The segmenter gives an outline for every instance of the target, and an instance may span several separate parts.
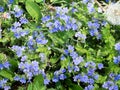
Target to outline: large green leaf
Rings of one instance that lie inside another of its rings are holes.
[[[27,88],[27,90],[33,90],[33,85],[34,84],[30,83]]]
[[[37,20],[39,20],[41,17],[41,11],[39,7],[35,2],[27,0],[25,6],[26,4],[26,9],[31,16]]]
[[[71,90],[82,90],[84,89],[80,86],[75,84],[71,84],[73,85],[68,89]]]
[[[13,81],[13,75],[10,71],[4,70],[0,70],[0,76],[5,77],[3,78],[7,78],[12,81]]]
[[[46,87],[44,85],[44,81],[42,80],[44,80],[42,75],[41,74],[39,75],[34,78],[33,82],[29,84],[27,90],[46,90]]]

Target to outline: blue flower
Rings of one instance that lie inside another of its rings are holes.
[[[19,18],[19,17],[23,15],[23,11],[21,10],[19,11],[18,11],[14,13],[15,17]]]
[[[13,24],[15,28],[22,26],[21,25],[21,23],[20,22],[16,22]]]
[[[88,81],[89,84],[94,84],[94,79],[90,78]]]
[[[13,0],[9,0],[8,3],[11,4],[15,1]]]
[[[120,80],[120,74],[119,74],[115,76],[114,79],[116,81]]]
[[[19,76],[15,76],[14,79],[15,81],[19,81],[20,79],[20,77]]]
[[[33,76],[38,75],[40,73],[39,64],[37,61],[33,61],[31,62],[27,63],[29,62],[20,62],[19,66],[18,66],[20,70],[24,72],[29,80],[31,80]]]
[[[49,41],[44,38],[40,38],[39,36],[36,40],[37,43],[39,44],[43,44],[43,45],[47,43]]]
[[[73,66],[74,73],[75,72],[76,72],[80,70],[78,66]]]
[[[69,50],[65,49],[64,52],[67,56],[69,54]]]
[[[115,74],[114,73],[110,73],[109,76],[111,79],[114,78]]]
[[[9,62],[7,61],[3,63],[3,66],[8,69],[9,69],[10,65],[11,66]]]
[[[26,18],[22,17],[20,19],[21,24],[27,24],[28,22],[28,20]]]
[[[91,62],[86,62],[85,67],[87,67],[92,68],[90,67],[95,68],[96,66],[96,64],[94,62],[90,61]]]
[[[60,59],[61,60],[65,60],[65,56],[63,54]]]
[[[93,90],[94,88],[94,86],[92,85],[88,85],[87,88],[86,86],[84,90]]]
[[[89,81],[88,76],[87,75],[83,75],[80,79],[81,82],[88,83]]]
[[[94,6],[93,3],[88,3],[87,6],[89,13],[91,13],[95,12]]]
[[[98,64],[98,69],[102,70],[100,69],[104,68],[103,64],[101,63]]]
[[[41,19],[43,23],[44,23],[50,20],[51,17],[49,15],[47,16],[42,17],[42,19]]]
[[[9,86],[4,86],[4,90],[10,90],[12,88]]]
[[[20,82],[23,84],[27,83],[26,82],[26,79],[24,78],[20,78]]]
[[[4,67],[3,64],[0,63],[0,69],[1,71]]]
[[[92,76],[94,74],[95,70],[94,68],[89,68],[91,69],[88,69],[87,75],[90,76]]]
[[[115,56],[113,61],[115,64],[119,64],[120,62],[120,56],[116,57]]]
[[[105,84],[102,85],[103,88],[111,90],[118,90],[118,86],[113,83],[115,82],[111,81],[107,81],[103,83]]]
[[[104,0],[108,3],[110,1],[108,0]]]
[[[44,84],[47,85],[49,84],[50,80],[46,79],[44,79]]]
[[[83,0],[81,1],[85,4],[88,3],[89,0]]]
[[[68,72],[71,73],[73,70],[73,68],[69,66],[66,68],[68,68]]]
[[[76,74],[73,78],[75,83],[76,82],[81,80],[80,79],[82,76],[79,74],[77,76]]]
[[[38,36],[38,32],[37,31],[33,31],[32,35],[33,35],[34,38]]]
[[[56,83],[57,82],[59,81],[59,78],[56,76],[55,75],[52,79],[52,81]]]
[[[4,12],[4,7],[0,6],[0,12]]]
[[[74,51],[75,52],[71,52],[70,55],[72,58],[72,59],[76,59],[78,56],[78,54]]]
[[[59,77],[60,80],[63,80],[67,78],[64,74],[60,74]]]
[[[22,56],[21,61],[23,61],[27,60],[27,56]]]
[[[39,56],[41,60],[39,61],[44,62],[46,60],[46,56],[45,53],[40,53]]]
[[[115,46],[115,50],[116,50],[120,51],[120,43],[116,43]]]
[[[77,30],[78,28],[77,24],[73,24],[71,25],[73,30]]]
[[[80,57],[75,57],[77,58],[73,59],[73,63],[76,65],[78,65],[83,61],[83,57],[79,56]]]
[[[85,35],[80,32],[76,32],[75,37],[76,37],[80,38],[82,43],[84,43],[86,38],[86,35]]]

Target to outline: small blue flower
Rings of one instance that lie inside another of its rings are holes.
[[[19,11],[18,11],[14,13],[15,17],[19,18],[19,17],[23,15],[23,11],[21,10]]]
[[[94,84],[94,79],[90,78],[88,81],[89,84]]]
[[[86,86],[84,90],[94,90],[94,86],[92,85],[88,85],[87,88]]]
[[[15,76],[14,79],[15,81],[19,81],[20,79],[20,77],[19,76]]]
[[[82,76],[79,74],[77,76],[76,74],[73,78],[75,83],[76,82],[81,80],[80,79]]]
[[[22,56],[21,61],[23,61],[27,60],[27,56]]]
[[[56,83],[57,82],[59,81],[59,78],[56,76],[55,75],[52,79],[52,81]]]
[[[120,51],[120,43],[116,43],[115,46],[115,50],[116,50]]]
[[[10,65],[11,66],[9,62],[7,61],[3,63],[3,66],[8,69],[9,69]]]
[[[13,24],[15,28],[22,26],[21,25],[21,23],[20,22],[16,22]]]
[[[104,0],[108,3],[110,1],[108,0]]]
[[[9,86],[4,86],[4,90],[10,90],[12,88]]]
[[[51,17],[49,16],[43,16],[45,17],[41,17],[43,18],[41,19],[43,23],[44,23],[50,20]]]
[[[59,77],[60,80],[63,80],[67,78],[64,74],[60,74]]]
[[[4,67],[3,64],[0,63],[0,69],[1,71]]]
[[[100,69],[104,68],[103,64],[101,63],[98,64],[98,69],[102,70]]]
[[[49,84],[50,80],[46,79],[44,79],[44,84],[47,85]]]
[[[27,83],[26,82],[26,79],[24,78],[20,78],[20,82],[23,84]]]
[[[11,4],[15,1],[13,0],[9,0],[8,3]]]
[[[77,58],[78,56],[78,54],[74,51],[75,52],[71,52],[70,55],[71,56],[73,60]]]
[[[76,72],[80,70],[78,66],[74,66],[73,68],[74,72]]]
[[[89,76],[85,75],[81,77],[80,80],[81,82],[88,83],[89,81],[88,77]]]
[[[0,12],[4,12],[4,7],[0,6]]]
[[[38,37],[37,39],[36,37],[36,42],[39,44],[43,44],[43,45],[47,43],[49,41],[44,38],[42,38]]]
[[[20,19],[21,24],[27,24],[28,22],[28,20],[26,18],[22,17]]]
[[[73,59],[73,63],[76,65],[79,65],[82,61],[83,63],[83,57],[79,56],[80,57],[75,57],[77,58]]]
[[[89,0],[83,0],[81,1],[85,4],[88,3]]]
[[[113,61],[115,64],[119,64],[120,62],[120,56],[116,57],[115,56]]]
[[[120,74],[119,74],[115,76],[114,79],[116,81],[120,80]]]
[[[90,76],[92,76],[94,74],[95,70],[94,68],[89,68],[91,69],[88,69],[87,75]]]
[[[61,60],[65,60],[65,56],[63,54],[60,59]]]

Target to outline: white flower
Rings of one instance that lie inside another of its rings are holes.
[[[120,3],[118,2],[116,3],[112,4],[114,3],[112,3],[109,5],[105,12],[106,18],[111,24],[116,25],[120,25]]]

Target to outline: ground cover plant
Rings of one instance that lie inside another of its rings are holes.
[[[0,90],[119,90],[120,88],[120,1],[111,0],[0,0]]]

